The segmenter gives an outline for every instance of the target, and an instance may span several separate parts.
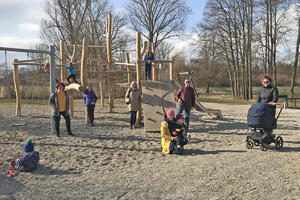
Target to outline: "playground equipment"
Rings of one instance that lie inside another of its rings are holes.
[[[104,80],[108,81],[109,112],[113,112],[114,104],[114,90],[116,86],[116,80],[119,74],[127,74],[127,82],[128,86],[133,79],[132,75],[136,73],[136,79],[140,94],[143,96],[144,123],[146,131],[157,131],[163,118],[164,109],[171,108],[175,108],[176,105],[173,91],[178,89],[179,83],[173,79],[173,65],[175,60],[172,57],[168,60],[160,60],[156,59],[152,64],[152,70],[153,74],[152,78],[153,82],[146,81],[142,83],[141,66],[146,62],[141,58],[148,46],[147,42],[141,40],[141,32],[136,32],[136,56],[135,63],[130,62],[129,53],[125,53],[125,63],[120,62],[113,60],[111,44],[112,37],[111,28],[112,18],[110,12],[106,21],[106,45],[89,45],[89,38],[83,38],[82,45],[74,44],[65,44],[64,41],[60,41],[60,51],[59,58],[55,58],[54,45],[50,46],[50,51],[42,51],[25,49],[5,48],[0,47],[0,50],[36,53],[40,53],[50,55],[50,94],[55,92],[56,76],[55,77],[56,66],[60,67],[60,81],[65,82],[67,73],[65,66],[69,60],[76,65],[80,63],[80,84],[72,83],[66,87],[70,95],[70,112],[72,117],[74,115],[73,100],[73,93],[81,91],[85,88],[87,84],[99,84],[99,91],[102,108],[104,105]],[[42,65],[36,61],[45,61],[49,58],[40,58],[42,59],[22,60],[13,59],[14,71],[14,82],[16,97],[16,113],[19,118],[21,115],[21,97],[19,84],[18,65]],[[89,48],[106,48],[106,61],[99,53],[96,58],[89,56]],[[200,111],[214,114],[221,118],[221,112],[217,110],[205,109],[198,101],[196,109]],[[141,124],[142,116],[142,106],[140,104],[137,115],[137,122]],[[163,71],[163,64],[168,64],[169,75],[161,74],[157,73]],[[72,55],[66,56],[66,46],[72,46],[73,50]],[[125,66],[127,70],[118,70],[114,69],[114,65]],[[77,55],[78,47],[81,47],[81,56],[80,61],[76,62],[78,60]],[[51,132],[54,133],[55,131],[53,119],[51,119]],[[149,46],[155,54],[155,46],[152,42]],[[97,78],[89,79],[89,74],[97,74]],[[157,81],[166,77],[169,77],[164,81]],[[89,123],[87,112],[86,113],[86,121]],[[59,60],[60,64],[55,64],[55,60]],[[107,66],[107,71],[104,70],[104,66]]]

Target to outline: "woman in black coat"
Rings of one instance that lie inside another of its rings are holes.
[[[272,80],[270,76],[266,75],[265,75],[262,82],[263,86],[264,87],[261,87],[258,95],[257,102],[264,102],[271,105],[274,109],[274,115],[275,117],[276,105],[277,101],[278,103],[278,99],[279,93],[277,87],[272,85],[271,82]]]

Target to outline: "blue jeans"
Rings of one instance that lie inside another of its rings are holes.
[[[145,66],[145,80],[148,80],[146,79],[151,80],[151,77],[152,65],[148,63],[146,63]]]
[[[137,111],[130,111],[130,125],[135,125],[136,123],[136,121]]]
[[[178,107],[177,113],[182,113],[184,109],[185,113],[185,122],[186,130],[188,130],[189,124],[189,117],[191,108],[190,106],[186,106],[182,104],[179,104]]]

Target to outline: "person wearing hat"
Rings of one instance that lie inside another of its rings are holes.
[[[178,102],[178,108],[177,113],[182,113],[184,109],[185,113],[185,122],[186,130],[188,130],[189,126],[189,119],[190,111],[192,107],[195,107],[195,94],[194,90],[190,85],[190,80],[188,79],[186,79],[184,83],[185,83],[184,86],[179,89],[176,95],[176,99]]]
[[[51,96],[49,100],[51,106],[52,112],[52,117],[54,118],[55,124],[56,135],[59,137],[60,137],[60,121],[61,115],[64,117],[66,124],[67,131],[68,135],[73,135],[71,131],[71,125],[69,111],[69,96],[67,91],[65,91],[65,87],[64,83],[57,83],[56,86],[56,92],[54,92]]]
[[[166,118],[161,124],[160,130],[161,136],[161,141],[162,153],[167,154],[178,153],[177,145],[177,141],[180,139],[178,135],[176,134],[174,134],[177,128],[181,128],[180,127],[176,122],[175,113],[173,109],[169,109],[166,113]]]
[[[33,171],[37,169],[40,158],[39,156],[39,152],[35,151],[34,150],[34,146],[31,139],[27,139],[26,142],[26,143],[23,148],[23,150],[25,153],[25,155],[18,159],[17,159],[16,163],[15,161],[11,161],[10,164],[11,167],[15,169],[17,169],[22,172],[29,172]]]

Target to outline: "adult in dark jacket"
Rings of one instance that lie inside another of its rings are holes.
[[[263,102],[269,104],[273,107],[274,113],[273,113],[275,117],[276,103],[278,102],[278,98],[279,94],[278,90],[276,86],[271,85],[271,81],[272,81],[271,77],[267,75],[265,75],[262,82],[263,86],[260,89],[259,94],[258,92],[257,102]]]
[[[195,93],[193,88],[191,87],[190,86],[190,80],[188,79],[185,80],[185,85],[181,88],[178,91],[176,95],[176,99],[178,102],[178,108],[177,113],[182,113],[184,109],[185,113],[185,122],[186,130],[188,130],[189,126],[189,119],[190,111],[192,107],[195,107]]]
[[[87,107],[87,111],[89,119],[91,124],[89,125],[94,126],[94,114],[95,104],[98,98],[95,93],[91,85],[89,85],[91,84],[87,85],[84,95],[84,103]]]
[[[151,80],[151,73],[152,67],[152,63],[154,60],[154,54],[155,53],[151,52],[151,50],[148,46],[147,51],[144,58],[145,64],[145,80]]]
[[[66,122],[66,126],[68,134],[69,135],[73,135],[71,131],[71,125],[69,111],[69,96],[67,91],[65,91],[65,87],[64,83],[57,83],[56,86],[57,91],[51,95],[50,99],[49,100],[52,110],[52,117],[54,118],[55,124],[56,134],[59,138],[60,136],[60,128],[59,130],[60,125],[60,121],[61,115],[63,116]]]

